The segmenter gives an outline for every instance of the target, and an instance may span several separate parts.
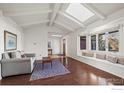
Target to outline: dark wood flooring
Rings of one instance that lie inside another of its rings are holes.
[[[13,76],[4,78],[0,81],[0,85],[124,85],[124,79],[122,79],[116,76],[111,74],[95,68],[93,67],[76,60],[71,58],[56,58],[56,60],[61,60],[61,61],[64,65],[71,73],[66,75],[58,76],[45,79],[41,79],[32,81],[29,81],[31,74],[23,75]]]

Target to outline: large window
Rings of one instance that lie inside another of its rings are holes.
[[[108,37],[108,50],[111,51],[119,51],[119,31],[111,31],[113,32],[109,32]]]
[[[80,48],[81,50],[86,49],[86,36],[80,36]]]
[[[106,40],[105,33],[101,34],[99,34],[98,37],[98,46],[100,51],[105,51],[106,45]]]
[[[91,34],[91,38],[90,41],[91,39],[90,45],[89,45],[91,50],[105,51],[118,52],[119,50],[119,42],[120,44],[119,39],[120,37],[119,30],[114,30],[116,31],[112,31],[108,32],[110,31],[101,33],[98,34],[98,38],[96,34],[92,35]],[[86,46],[87,48],[86,44],[87,40],[86,41],[86,36],[80,36],[80,50],[86,50]],[[98,39],[98,43],[97,41]],[[98,44],[98,48],[97,46]]]
[[[91,36],[91,50],[96,50],[96,35],[92,35],[94,36]]]

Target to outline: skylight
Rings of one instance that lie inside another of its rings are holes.
[[[77,4],[71,3],[73,4],[70,4],[66,11],[66,13],[67,13],[72,16],[76,18],[78,20],[82,22],[86,21],[88,19],[93,16],[94,16],[94,13],[93,13],[85,7],[82,5],[78,3]]]

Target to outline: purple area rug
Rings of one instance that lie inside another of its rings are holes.
[[[57,61],[53,61],[52,63],[52,67],[51,69],[51,64],[49,63],[45,63],[44,65],[44,69],[42,69],[42,63],[36,63],[36,65],[30,79],[30,81],[34,80],[43,79],[56,76],[60,75],[64,75],[70,73],[70,71],[66,68],[65,68],[63,64]]]

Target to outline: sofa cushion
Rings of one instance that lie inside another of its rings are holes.
[[[82,52],[82,56],[85,56],[86,53],[84,52]]]
[[[82,55],[83,56],[93,57],[94,55],[94,53],[90,52],[84,52],[83,50]]]
[[[124,65],[124,57],[120,57],[119,59],[118,57],[118,63]]]
[[[85,56],[92,57],[93,57],[93,53],[91,52],[86,52]]]
[[[113,63],[117,63],[117,57],[113,56],[107,56],[106,60],[107,60]]]
[[[3,58],[4,59],[10,59],[9,53],[4,53],[2,54]]]
[[[106,55],[104,54],[98,54],[97,52],[96,57],[96,58],[105,60],[106,59]]]
[[[11,52],[11,58],[16,58],[16,52]]]

